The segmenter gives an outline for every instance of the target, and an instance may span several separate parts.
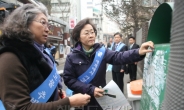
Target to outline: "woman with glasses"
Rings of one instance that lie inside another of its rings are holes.
[[[48,24],[47,13],[46,9],[41,3],[39,8],[31,4],[27,4],[18,8],[11,13],[6,19],[1,27],[2,33],[0,37],[0,43],[2,47],[0,50],[0,103],[0,109],[13,110],[58,110],[67,108],[71,106],[83,106],[90,101],[90,96],[86,94],[77,94],[68,98],[64,94],[61,89],[61,79],[57,72],[52,55],[45,49],[44,45],[48,38],[48,31],[49,33]]]
[[[65,64],[63,78],[64,78],[64,82],[69,89],[73,91],[73,94],[80,93],[84,94],[88,94],[91,96],[91,100],[88,104],[88,105],[81,109],[88,110],[100,110],[102,109],[98,103],[97,102],[95,98],[102,97],[104,91],[100,88],[98,87],[104,87],[106,84],[106,64],[108,63],[114,65],[120,65],[138,61],[142,60],[147,52],[151,52],[151,50],[147,50],[149,46],[154,49],[153,42],[149,42],[143,43],[140,49],[133,50],[122,52],[112,51],[106,48],[98,43],[95,43],[96,35],[97,35],[97,31],[93,24],[89,21],[91,20],[87,18],[82,20],[75,26],[75,27],[72,34],[73,39],[77,42],[72,52],[67,56]]]

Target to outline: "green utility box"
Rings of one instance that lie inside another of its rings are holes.
[[[170,43],[171,31],[172,15],[174,3],[164,3],[159,6],[155,12],[151,21],[148,33],[147,41],[153,41],[155,45],[155,48],[153,52],[147,54],[144,61],[143,80],[143,90],[141,98],[140,110],[161,110],[163,99],[164,101],[165,86],[168,70],[168,65],[170,50]]]

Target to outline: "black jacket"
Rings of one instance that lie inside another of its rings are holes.
[[[128,49],[130,50],[135,49],[138,49],[139,47],[140,46],[134,43],[131,49],[130,49],[130,45]]]
[[[126,70],[126,65],[125,64],[123,65],[113,65],[112,67],[112,71],[116,72],[120,72],[120,71],[122,68],[125,72]],[[128,48],[125,44],[120,50],[119,52],[123,52],[128,50]],[[113,50],[115,51],[114,48]],[[114,43],[114,45],[115,45],[115,44]],[[113,47],[114,47],[114,46],[113,45]]]
[[[128,48],[129,50],[132,50],[140,48],[138,47],[140,46],[134,43],[131,49],[130,49],[130,45]],[[136,64],[134,63],[129,63],[134,65]]]
[[[17,40],[14,39],[14,40],[7,39],[3,41],[3,45],[0,50],[0,54],[4,52],[11,52],[15,54],[19,59],[24,66],[28,72],[29,73],[28,76],[29,85],[30,93],[34,90],[40,85],[42,84],[42,83],[48,76],[52,70],[52,69],[48,64],[45,59],[41,54],[33,45],[34,44],[25,43],[21,41]],[[54,93],[49,100],[49,101],[53,101],[54,99]]]

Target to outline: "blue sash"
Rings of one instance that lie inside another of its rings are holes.
[[[47,102],[50,97],[53,93],[57,86],[60,79],[60,77],[58,73],[57,74],[57,69],[55,65],[54,66],[52,72],[50,74],[44,82],[30,94],[31,98],[31,102],[34,103],[43,103]]]
[[[96,74],[101,63],[101,62],[103,59],[105,52],[105,47],[103,46],[96,52],[95,57],[92,64],[91,65],[86,72],[79,76],[78,79],[80,81],[86,84],[90,83],[92,81]],[[66,91],[66,95],[68,96],[72,96],[73,95],[73,91],[67,88]]]
[[[120,43],[116,49],[115,51],[120,51],[120,50],[125,44],[124,43]],[[108,65],[106,72],[108,71],[112,71],[112,66],[113,65],[109,64]],[[114,41],[111,46],[110,50],[112,50],[113,45],[114,47]]]
[[[0,101],[0,110],[5,110],[4,106],[1,100]]]
[[[125,44],[124,43],[120,43],[116,49],[116,51],[120,51],[120,50]],[[110,50],[112,50],[113,45],[114,47],[114,41],[111,46]]]
[[[57,86],[60,79],[60,77],[58,73],[57,74],[57,69],[55,65],[54,66],[50,74],[45,81],[30,94],[31,100],[29,100],[33,103],[43,103],[47,102],[49,98],[50,98]],[[0,110],[5,110],[5,109],[1,100],[0,101]]]

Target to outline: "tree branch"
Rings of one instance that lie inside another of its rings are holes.
[[[110,6],[109,1],[110,0],[103,0],[103,4],[105,5],[102,5],[105,10],[107,17],[111,18],[114,21],[118,23],[122,30],[124,28],[126,30],[131,28],[132,29],[136,31],[139,27],[139,23],[142,22],[148,21],[152,16],[154,11],[152,10],[155,8],[151,7],[147,7],[143,6],[141,0],[132,0],[128,2],[124,0],[121,0],[121,1],[118,5],[113,2],[112,1]],[[135,33],[134,31],[133,33]]]
[[[157,0],[156,1],[160,6],[161,3]]]

